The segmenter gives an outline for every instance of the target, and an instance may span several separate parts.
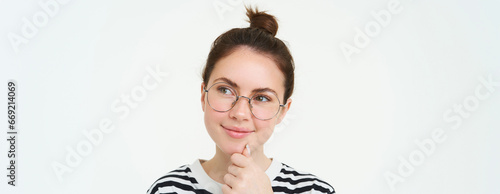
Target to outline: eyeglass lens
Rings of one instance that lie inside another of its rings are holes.
[[[209,105],[215,110],[219,112],[225,112],[231,110],[236,103],[239,97],[236,91],[227,83],[220,82],[213,85],[209,88],[207,93]],[[270,119],[276,115],[280,107],[280,103],[278,98],[273,92],[267,91],[260,92],[254,93],[250,99],[250,108],[252,113],[255,117],[259,119],[264,120]]]

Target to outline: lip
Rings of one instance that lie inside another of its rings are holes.
[[[254,131],[246,129],[247,128],[233,127],[228,127],[220,125],[222,126],[222,127],[229,136],[233,138],[239,139],[244,138],[253,133]]]

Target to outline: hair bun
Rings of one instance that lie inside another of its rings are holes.
[[[269,33],[274,37],[277,33],[278,28],[278,24],[275,17],[264,12],[259,12],[257,8],[256,7],[254,11],[250,6],[250,8],[246,8],[247,12],[246,16],[247,15],[249,19],[250,24],[250,28],[256,28],[261,29]]]

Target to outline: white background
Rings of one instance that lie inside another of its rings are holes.
[[[198,158],[209,159],[216,148],[204,128],[200,99],[201,72],[212,41],[220,34],[234,27],[247,27],[244,4],[255,5],[278,17],[280,26],[277,37],[287,42],[296,62],[296,85],[290,112],[266,145],[266,154],[298,169],[313,173],[327,181],[340,193],[499,193],[500,171],[499,141],[500,135],[500,73],[498,53],[500,49],[499,3],[495,1],[413,1],[409,0],[331,1],[240,1],[236,0],[182,1],[66,1],[31,0],[29,1],[0,1],[0,70],[3,128],[0,132],[7,136],[7,79],[17,80],[18,163],[16,188],[7,184],[8,141],[0,140],[0,193],[144,193],[155,180],[165,173]],[[82,142],[89,142],[83,132],[97,130],[101,121],[108,119],[113,123],[114,131],[105,134],[79,162],[59,177],[53,168],[54,164],[68,165],[65,158]],[[157,81],[154,89],[144,89],[142,80],[151,75],[147,68],[167,73]],[[428,152],[414,143],[431,139],[440,131],[441,143],[427,144]],[[361,35],[357,29],[371,35],[366,45],[356,44],[355,39]],[[357,46],[357,52],[347,56],[342,52],[341,45]],[[136,95],[135,107],[122,103],[122,96]],[[382,25],[371,12],[392,14]],[[12,44],[12,33],[23,38],[24,43]],[[34,25],[37,31],[22,35],[28,25]],[[494,81],[497,86],[486,87],[480,79]],[[387,181],[387,173],[399,177],[396,182]],[[115,110],[113,106],[128,109],[130,114]],[[398,4],[396,14],[388,8]],[[43,8],[47,1],[50,5],[48,10]]]

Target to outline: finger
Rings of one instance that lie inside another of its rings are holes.
[[[230,165],[228,168],[228,173],[229,173],[235,176],[236,177],[238,176],[241,170],[241,168],[237,166],[233,165]]]
[[[236,178],[234,175],[233,175],[229,173],[228,173],[224,175],[223,179],[225,184],[229,186],[231,188],[233,188],[235,185],[234,186]]]
[[[222,191],[224,194],[228,194],[232,192],[232,188],[226,184],[225,183],[222,187]]]
[[[230,159],[233,165],[237,165],[236,166],[244,168],[244,167],[248,166],[249,162],[249,158],[248,158],[245,156],[241,154],[237,153],[236,153],[232,155]]]
[[[245,147],[245,149],[244,149],[242,154],[247,157],[251,157],[251,151],[249,146],[248,143]]]

